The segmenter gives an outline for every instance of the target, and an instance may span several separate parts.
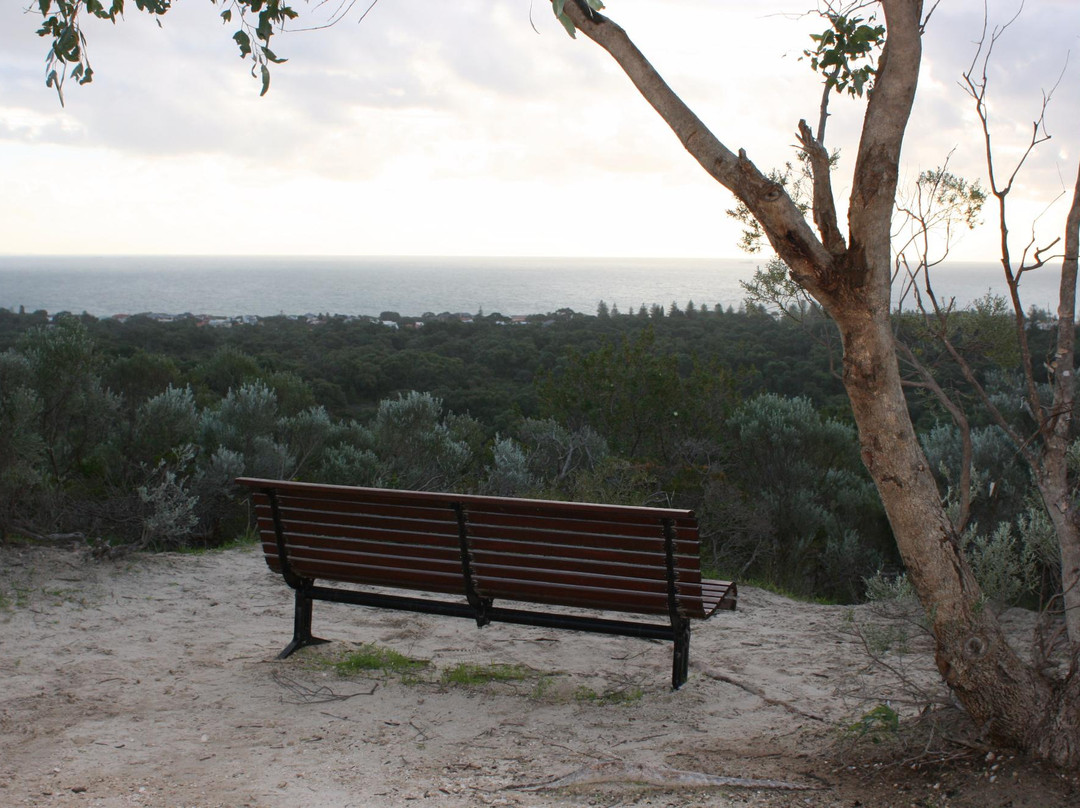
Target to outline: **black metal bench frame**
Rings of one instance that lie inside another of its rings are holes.
[[[656,511],[669,510],[671,515],[658,519],[664,538],[667,592],[667,623],[658,623],[496,606],[491,598],[481,597],[474,584],[467,514],[468,501],[494,498],[445,495],[457,518],[464,602],[341,588],[319,585],[315,579],[296,574],[290,562],[286,534],[278,502],[278,491],[286,485],[292,493],[306,484],[238,477],[238,482],[267,497],[273,521],[274,546],[283,580],[295,593],[293,638],[277,657],[282,660],[302,647],[330,642],[312,635],[313,604],[315,600],[475,619],[478,628],[496,622],[669,641],[673,642],[672,688],[677,689],[687,681],[691,627],[677,588],[678,571],[676,565],[676,517],[692,519],[692,512],[671,509],[650,509]],[[707,618],[718,609],[735,610],[737,595],[736,584],[724,581],[701,581],[703,587],[711,588],[713,605],[703,617]],[[530,504],[544,506],[544,501],[530,500]],[[311,486],[325,491],[330,486]],[[378,489],[362,489],[373,493]]]

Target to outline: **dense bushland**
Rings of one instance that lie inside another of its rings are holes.
[[[247,530],[247,506],[230,481],[241,474],[339,483],[690,507],[700,514],[707,563],[723,574],[765,582],[802,595],[852,601],[861,597],[867,576],[900,572],[894,545],[875,489],[860,461],[856,433],[828,350],[830,322],[819,317],[796,323],[752,306],[737,312],[672,305],[669,309],[584,316],[565,311],[519,326],[500,318],[399,320],[399,327],[345,318],[326,318],[317,325],[280,316],[226,329],[201,327],[193,317],[161,323],[144,316],[118,320],[0,312],[0,533],[42,536],[76,534],[98,548],[214,546]],[[1030,600],[1054,588],[1054,560],[1040,541],[1046,529],[1033,506],[1030,477],[990,421],[976,425],[973,515],[966,537],[990,592],[1007,602]],[[912,401],[946,501],[951,495],[959,461],[958,433],[930,397],[914,389]],[[1015,386],[1010,354],[982,349],[981,369],[1007,397]],[[971,346],[992,330],[972,312]],[[933,363],[933,343],[925,342],[921,355]]]

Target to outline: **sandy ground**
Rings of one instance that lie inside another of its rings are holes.
[[[869,619],[862,609],[801,604],[760,590],[742,588],[738,610],[694,626],[690,681],[677,693],[669,689],[671,649],[668,643],[500,625],[479,630],[470,621],[316,603],[314,632],[333,641],[278,662],[275,656],[291,636],[291,592],[251,548],[195,556],[170,554],[101,561],[76,548],[0,547],[0,806],[333,806],[945,806],[1080,806],[1076,777],[928,736],[922,754],[852,739],[848,727],[886,700],[904,704],[894,676],[869,662],[850,622]],[[380,671],[342,678],[328,664],[367,642],[432,662],[428,669],[410,678]],[[525,680],[467,685],[442,683],[441,673],[462,662],[528,666]],[[781,780],[813,788],[801,791],[704,783],[674,770],[717,776]],[[924,684],[936,681],[925,651],[905,658],[907,675]],[[528,790],[576,773],[581,783]]]

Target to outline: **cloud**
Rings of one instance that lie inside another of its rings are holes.
[[[273,68],[270,93],[262,98],[214,4],[201,0],[175,4],[161,26],[135,10],[121,23],[87,26],[96,79],[89,87],[68,86],[65,110],[44,86],[45,43],[34,35],[38,19],[9,3],[0,8],[0,159],[9,169],[0,212],[38,209],[43,195],[54,214],[64,216],[65,202],[47,191],[51,184],[77,184],[83,198],[99,195],[134,221],[146,220],[140,238],[115,232],[115,252],[153,244],[185,245],[205,236],[201,251],[265,243],[273,228],[241,235],[214,219],[214,204],[200,211],[198,199],[251,199],[289,213],[297,224],[287,241],[293,251],[325,248],[360,250],[377,240],[380,250],[416,251],[424,240],[434,249],[513,251],[513,237],[529,252],[615,249],[617,232],[639,251],[677,243],[708,251],[708,229],[718,254],[733,250],[723,213],[731,198],[698,167],[607,55],[588,41],[567,38],[543,0],[382,1],[358,25],[355,14],[330,29],[280,35],[274,50],[289,61]],[[731,149],[743,148],[766,171],[793,158],[794,131],[800,117],[816,122],[821,85],[800,57],[809,33],[823,26],[796,0],[668,0],[610,0],[609,11],[686,101]],[[952,150],[954,170],[973,179],[985,170],[971,105],[957,85],[981,26],[981,3],[952,3],[939,6],[926,34],[924,70],[904,156],[906,176],[939,164]],[[1029,0],[1024,15],[997,46],[991,90],[996,139],[1004,157],[1015,153],[1041,99],[1038,88],[1052,85],[1080,29],[1080,5],[1073,0]],[[1079,57],[1070,65],[1047,116],[1054,140],[1033,159],[1024,190],[1034,200],[1075,172],[1080,114]],[[828,141],[844,151],[836,182],[838,198],[847,192],[864,104],[837,98],[832,102]],[[553,210],[578,201],[603,227],[559,233],[533,227]],[[19,229],[0,233],[5,245],[42,243],[22,213]],[[108,252],[107,223],[87,221],[83,242]],[[155,195],[171,204],[173,219],[145,212]],[[328,6],[298,3],[309,27]],[[1012,14],[1016,3],[991,0],[992,15]],[[92,185],[110,183],[108,194]]]

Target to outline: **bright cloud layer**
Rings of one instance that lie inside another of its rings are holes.
[[[328,30],[281,35],[275,49],[290,61],[274,69],[270,93],[263,99],[212,5],[204,0],[186,0],[165,17],[163,28],[133,11],[123,23],[87,26],[96,81],[85,88],[69,83],[64,110],[44,84],[44,42],[34,35],[38,18],[15,3],[0,8],[0,253],[458,254],[735,256],[738,227],[724,215],[733,200],[696,165],[605,54],[585,39],[568,38],[542,2],[381,0],[361,24],[351,18]],[[763,169],[790,161],[797,119],[816,121],[820,85],[799,55],[821,23],[796,1],[611,0],[608,11],[729,148],[744,147]],[[1033,0],[996,48],[991,84],[993,122],[1003,161],[1020,153],[1042,97],[1065,70],[1047,116],[1053,141],[1040,149],[1016,194],[1017,217],[1038,215],[1063,186],[1071,188],[1080,151],[1080,60],[1065,64],[1080,35],[1080,4],[1073,0]],[[952,169],[974,180],[986,173],[970,103],[957,84],[982,27],[982,3],[945,2],[930,21],[919,97],[904,154],[909,178],[951,156]],[[831,143],[853,156],[862,106],[835,98],[829,130]],[[962,239],[956,257],[992,258],[994,233],[987,227]],[[991,18],[1002,24],[1014,13],[1017,3],[991,0]],[[1061,204],[1041,220],[1049,230],[1065,214]],[[844,164],[834,184],[842,197],[851,165]]]

